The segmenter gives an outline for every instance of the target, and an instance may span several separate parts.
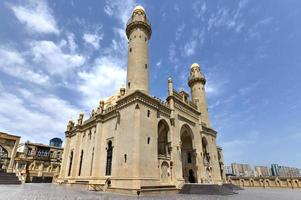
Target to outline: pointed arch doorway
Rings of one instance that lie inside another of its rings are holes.
[[[185,181],[185,183],[197,183],[197,171],[196,160],[195,151],[193,147],[193,136],[192,131],[188,125],[183,125],[181,129],[180,136],[181,134],[181,153],[182,165],[182,169],[183,177]]]

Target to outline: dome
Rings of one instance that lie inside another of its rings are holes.
[[[191,65],[191,70],[194,66],[195,67],[201,68],[200,67],[198,63],[194,63]]]
[[[135,7],[133,11],[133,12],[137,10],[141,10],[145,12],[145,9],[141,6],[139,5]]]

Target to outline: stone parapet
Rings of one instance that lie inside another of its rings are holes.
[[[241,187],[252,187],[271,188],[293,188],[291,189],[297,188],[301,189],[301,177],[227,177],[227,182],[234,184]]]

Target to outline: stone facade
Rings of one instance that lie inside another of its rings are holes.
[[[22,182],[51,182],[58,177],[60,170],[63,152],[63,148],[59,147],[45,145],[36,143],[26,142],[27,143],[19,144],[18,151],[16,155],[14,166],[14,171]]]
[[[10,135],[6,133],[0,132],[0,171],[3,171],[12,172],[13,168],[14,159],[16,154],[20,139],[20,136]]]
[[[145,11],[141,6],[137,6],[134,10],[125,30],[129,40],[127,80],[127,87],[122,89],[114,96],[105,101],[100,101],[99,106],[92,111],[88,119],[84,121],[84,115],[80,114],[77,123],[69,121],[65,135],[65,148],[59,182],[70,184],[86,184],[92,186],[98,186],[103,190],[135,194],[144,187],[157,187],[171,185],[178,189],[185,183],[222,183],[224,178],[222,149],[217,147],[216,142],[217,133],[211,126],[206,102],[205,87],[206,80],[198,64],[192,64],[190,71],[190,75],[188,84],[191,88],[192,100],[189,98],[189,94],[184,91],[176,91],[173,87],[172,79],[168,79],[168,96],[165,102],[150,95],[148,79],[149,74],[148,57],[148,45],[152,30]]]

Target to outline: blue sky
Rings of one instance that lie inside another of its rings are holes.
[[[190,66],[193,62],[199,63],[207,79],[206,87],[211,121],[213,126],[218,132],[218,144],[224,148],[225,163],[238,162],[249,163],[253,165],[266,165],[277,163],[301,168],[301,83],[300,79],[301,71],[301,2],[297,0],[277,0],[255,1],[248,0],[218,1],[177,1],[173,0],[159,1],[114,0],[102,1],[91,0],[81,1],[0,1],[0,130],[13,134],[21,135],[24,140],[47,143],[50,138],[55,136],[64,137],[64,131],[68,120],[77,118],[79,111],[87,113],[98,105],[98,101],[114,94],[125,82],[127,58],[127,40],[124,32],[125,24],[134,6],[138,4],[143,5],[152,24],[153,32],[150,44],[151,88],[152,95],[165,99],[167,94],[167,78],[172,76],[176,89],[184,88],[188,92],[187,80]]]

